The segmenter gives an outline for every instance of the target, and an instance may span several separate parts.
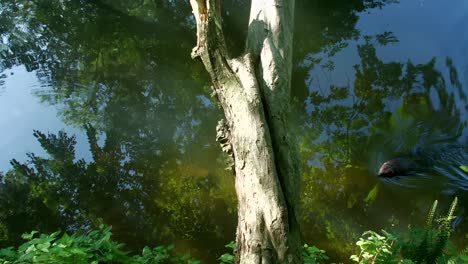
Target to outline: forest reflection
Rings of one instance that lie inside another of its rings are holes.
[[[19,244],[22,233],[32,230],[51,232],[57,229],[76,231],[92,229],[102,223],[113,226],[116,240],[125,242],[130,250],[139,250],[145,245],[176,243],[210,259],[225,251],[223,245],[234,238],[236,221],[236,204],[232,171],[215,140],[215,125],[222,114],[208,92],[209,80],[200,65],[191,61],[190,53],[195,41],[194,27],[187,1],[144,1],[132,3],[127,1],[14,1],[0,4],[0,87],[4,70],[19,66],[36,73],[42,87],[33,93],[44,103],[56,106],[62,119],[71,126],[80,128],[86,133],[93,161],[85,161],[76,153],[74,136],[61,132],[34,131],[34,135],[48,155],[43,157],[30,153],[26,162],[12,161],[12,169],[3,173],[0,185],[0,246]],[[457,167],[467,160],[466,151],[436,162],[430,174],[438,180],[424,180],[414,183],[425,188],[402,188],[380,182],[376,175],[380,162],[421,148],[440,153],[443,146],[466,146],[466,90],[452,58],[431,57],[424,63],[385,61],[378,56],[378,49],[388,45],[402,45],[390,30],[371,36],[362,35],[356,26],[361,11],[396,3],[396,1],[357,1],[298,1],[297,6],[293,90],[296,111],[294,115],[300,135],[303,176],[302,216],[304,240],[318,244],[338,259],[348,255],[352,243],[364,230],[394,225],[399,221],[401,228],[416,221],[433,200],[444,192],[448,201],[452,195],[462,195],[461,207],[466,206],[467,198],[453,182],[467,180]],[[245,1],[226,1],[225,25],[233,54],[242,49],[247,10]],[[335,71],[334,55],[354,47],[349,44],[354,42],[359,59],[347,84],[336,84],[331,80],[317,80],[317,71],[328,73]],[[460,238],[468,229],[465,216],[457,232]],[[441,71],[441,64],[449,74],[449,80]]]

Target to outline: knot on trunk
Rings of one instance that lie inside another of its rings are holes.
[[[217,125],[216,128],[217,133],[216,134],[216,141],[218,141],[223,151],[224,152],[228,154],[229,156],[233,157],[233,152],[230,140],[230,133],[229,126],[225,120],[226,119],[222,119],[220,120],[219,120]]]
[[[234,171],[235,160],[232,145],[230,141],[230,131],[229,126],[225,120],[221,119],[218,123],[217,127],[216,128],[217,133],[216,134],[216,139],[219,143],[224,153],[225,152],[229,156],[226,169]]]

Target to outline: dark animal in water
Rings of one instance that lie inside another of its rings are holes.
[[[419,166],[416,163],[409,159],[401,157],[397,158],[395,158],[387,161],[382,164],[379,170],[378,175],[378,176],[383,177],[387,177],[389,178],[399,176],[406,176],[416,172],[417,171]]]
[[[468,147],[466,144],[462,145],[452,144],[448,144],[437,147],[422,149],[417,147],[409,153],[399,155],[395,158],[385,161],[381,166],[378,172],[378,176],[387,181],[401,185],[406,185],[411,183],[426,185],[421,182],[417,183],[416,181],[427,180],[432,179],[431,182],[438,183],[445,186],[449,186],[451,190],[455,190],[468,191],[468,172],[464,168],[468,162]]]
[[[398,176],[405,176],[418,174],[419,172],[428,171],[436,168],[437,167],[443,167],[447,165],[452,165],[458,167],[467,163],[468,159],[468,145],[446,144],[435,147],[422,149],[418,147],[414,149],[409,153],[399,155],[395,158],[385,161],[381,166],[378,172],[379,177],[386,177],[390,178]]]

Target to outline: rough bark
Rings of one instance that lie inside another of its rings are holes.
[[[192,57],[200,57],[212,79],[214,91],[224,111],[226,120],[220,123],[217,136],[224,150],[233,156],[236,179],[236,189],[238,200],[237,263],[301,263],[299,226],[297,216],[300,176],[297,146],[288,124],[290,112],[290,89],[294,0],[253,0],[245,52],[242,56],[235,58],[229,57],[221,25],[220,0],[190,0],[197,25],[197,44],[192,53]]]

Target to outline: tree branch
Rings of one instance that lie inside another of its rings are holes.
[[[232,70],[228,62],[229,58],[222,28],[222,24],[220,0],[190,0],[194,16],[196,20],[197,28],[197,46],[192,51],[192,58],[200,57],[216,86],[220,80],[232,78]]]

